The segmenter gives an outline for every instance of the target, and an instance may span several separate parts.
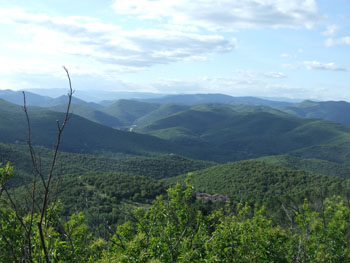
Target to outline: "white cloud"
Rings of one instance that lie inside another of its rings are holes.
[[[264,77],[278,79],[282,78],[286,78],[286,75],[284,73],[280,72],[266,72],[265,74],[264,72]]]
[[[127,0],[115,0],[113,7],[117,13],[121,14],[137,16],[142,19],[155,19],[168,21],[173,24],[188,25],[214,30],[218,29],[231,31],[241,28],[272,27],[277,28],[285,27],[289,28],[298,27],[303,27],[310,28],[322,17],[319,12],[315,0],[190,0]]]
[[[339,29],[340,28],[336,25],[328,25],[326,28],[326,29],[322,34],[327,37],[331,37],[335,35]]]
[[[346,67],[340,66],[333,62],[325,63],[317,61],[304,61],[302,62],[298,62],[291,64],[284,64],[283,67],[284,67],[291,70],[296,70],[304,67],[308,70],[318,70],[337,71],[348,71],[348,69]]]
[[[339,66],[337,65],[333,62],[328,63],[324,63],[316,61],[306,61],[302,63],[304,64],[304,66],[309,70],[321,70],[338,71],[346,71],[348,70],[344,67]]]
[[[286,78],[286,76],[284,73],[280,72],[262,72],[250,70],[235,70],[235,73],[243,78],[254,79],[260,78],[264,78],[277,79]]]
[[[336,38],[329,38],[325,41],[325,45],[329,47],[333,46],[346,45],[350,45],[350,36],[344,36],[346,37]]]
[[[205,60],[207,56],[215,53],[228,52],[235,48],[236,39],[229,39],[216,34],[187,33],[177,30],[146,29],[124,30],[119,26],[103,23],[97,19],[88,17],[53,17],[42,14],[28,13],[21,9],[10,9],[0,8],[0,23],[11,24],[15,26],[18,34],[25,40],[20,43],[11,42],[3,43],[9,49],[25,51],[29,54],[38,55],[46,55],[50,60],[54,57],[60,61],[64,55],[66,60],[77,62],[77,58],[81,60],[79,70],[86,73],[90,73],[91,69],[100,67],[97,71],[119,72],[143,70],[155,65],[172,63],[180,61],[199,60]],[[99,66],[93,67],[87,64],[96,64]]]
[[[280,57],[285,58],[289,58],[292,56],[286,53],[282,53],[280,56]]]

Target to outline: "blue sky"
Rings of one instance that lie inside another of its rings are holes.
[[[324,100],[350,100],[350,61],[350,0],[180,0],[79,0],[71,1],[63,0],[31,1],[20,0],[0,1],[0,89],[63,88],[67,85],[62,65],[69,69],[75,90],[138,91],[160,93],[223,93],[235,96],[281,97]]]

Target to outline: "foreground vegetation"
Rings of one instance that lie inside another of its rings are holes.
[[[301,206],[285,207],[286,216],[289,220],[289,224],[283,227],[275,224],[264,214],[264,208],[252,207],[240,203],[236,204],[228,202],[220,209],[213,209],[195,198],[192,186],[186,184],[185,188],[179,185],[169,188],[166,194],[158,197],[149,209],[140,208],[134,211],[132,219],[118,225],[117,229],[104,238],[94,236],[87,226],[84,216],[80,213],[73,213],[66,222],[59,215],[60,205],[53,203],[46,209],[45,222],[41,230],[36,223],[40,216],[36,211],[32,214],[20,211],[11,205],[11,201],[3,196],[1,197],[0,218],[0,247],[1,253],[0,262],[197,262],[348,262],[350,258],[350,223],[350,205],[338,197],[321,200],[321,206],[316,207],[305,200]],[[4,187],[6,181],[11,175],[11,167],[7,166],[1,169],[1,194],[7,191]]]

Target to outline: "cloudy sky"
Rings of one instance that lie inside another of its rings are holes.
[[[75,90],[138,91],[160,93],[223,93],[236,96],[280,97],[327,100],[350,100],[350,0],[121,0],[0,0],[0,89],[63,88],[67,85],[62,65],[69,69]]]

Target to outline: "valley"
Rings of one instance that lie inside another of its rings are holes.
[[[298,207],[306,200],[317,208],[323,200],[336,195],[348,200],[350,185],[348,180],[350,173],[350,129],[348,125],[348,102],[314,102],[308,101],[297,103],[272,101],[250,97],[238,98],[217,94],[197,94],[195,95],[169,96],[149,99],[121,100],[102,104],[73,99],[68,126],[64,132],[52,179],[49,203],[59,203],[59,217],[66,223],[73,214],[80,213],[84,218],[88,228],[95,237],[109,239],[112,232],[150,211],[164,198],[172,192],[189,187],[199,196],[221,195],[233,207],[243,204],[253,207],[263,207],[270,220],[282,226],[287,226],[289,222],[285,215],[287,207]],[[40,169],[41,182],[36,183],[36,196],[30,202],[34,173],[31,156],[27,144],[27,128],[23,108],[15,94],[1,93],[0,106],[0,161],[3,165],[9,162],[14,167],[13,175],[6,183],[6,188],[15,198],[16,206],[25,212],[27,204],[43,202],[41,194],[45,192],[45,180],[50,170],[57,131],[56,120],[63,120],[66,106],[60,98],[54,99],[33,94],[28,95],[28,109],[31,127],[31,139]],[[225,208],[225,201],[205,201],[191,197],[192,209],[199,209],[204,213],[211,213]],[[6,202],[0,205],[6,208]]]

